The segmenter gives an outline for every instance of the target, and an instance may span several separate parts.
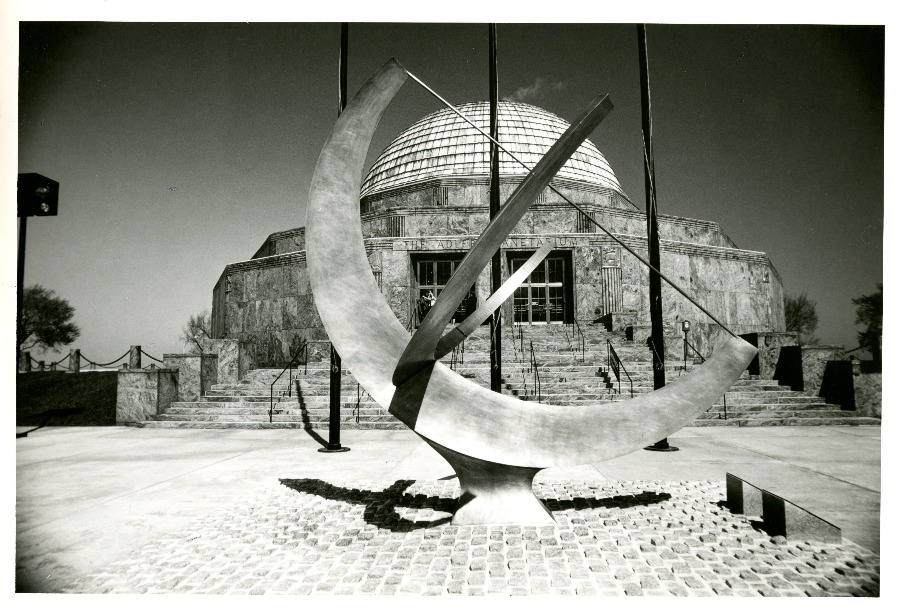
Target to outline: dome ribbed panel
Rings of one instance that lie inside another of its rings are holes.
[[[362,184],[361,197],[430,179],[490,174],[490,147],[487,138],[449,109],[442,109],[419,120],[398,136],[375,161]],[[499,141],[529,167],[533,167],[569,126],[566,121],[536,106],[517,102],[501,101],[498,109]],[[603,155],[591,142],[585,140],[556,176],[597,185],[622,193],[621,186]],[[459,111],[485,131],[489,133],[489,102],[475,102],[458,106]],[[500,176],[524,176],[529,172],[502,150],[500,156]]]

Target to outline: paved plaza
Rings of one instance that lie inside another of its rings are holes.
[[[345,431],[341,439],[351,452],[324,454],[313,432],[290,430],[149,430],[133,428],[42,428],[17,440],[17,506],[16,569],[17,591],[60,593],[369,594],[378,595],[555,595],[756,596],[880,595],[880,427],[687,428],[669,438],[678,453],[638,452],[599,464],[546,470],[538,474],[534,488],[558,521],[555,526],[452,526],[448,520],[460,488],[449,465],[410,431]],[[844,540],[838,544],[790,541],[764,533],[756,517],[735,516],[724,507],[726,471],[757,478],[780,491],[791,490],[790,500],[842,528]]]

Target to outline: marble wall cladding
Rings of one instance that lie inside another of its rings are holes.
[[[576,283],[574,292],[575,298],[575,313],[576,319],[580,322],[586,321],[591,322],[596,320],[603,315],[603,290],[601,285]]]
[[[822,384],[828,361],[838,361],[843,359],[844,345],[825,345],[823,346],[802,346],[801,348],[804,388],[806,392],[818,395],[822,395]]]
[[[179,373],[178,388],[178,395],[179,401],[196,401],[217,381],[218,361],[218,355],[211,353],[205,353],[201,355],[187,354],[163,354],[165,368],[177,369]]]
[[[286,286],[282,267],[268,267],[257,270],[257,287],[256,285],[257,294],[262,294],[268,296],[276,296],[280,297],[284,294],[284,290]]]
[[[295,265],[284,266],[284,276],[285,286],[283,289],[283,295],[301,295],[309,293],[309,286],[308,273],[305,266]]]
[[[489,185],[467,185],[465,186],[457,186],[450,188],[450,203],[455,206],[461,206],[474,207],[483,206],[485,202],[489,202]],[[503,201],[501,194],[501,202]]]
[[[156,368],[151,370],[119,370],[117,377],[116,422],[120,425],[146,421],[151,416],[164,413],[173,401],[177,401],[178,370],[166,368]]]
[[[295,231],[281,233],[273,235],[270,239],[274,240],[275,245],[274,250],[274,254],[280,254],[301,251],[305,250],[305,233],[301,228]]]
[[[417,236],[422,235],[428,236],[443,235],[449,235],[448,226],[448,214],[414,214],[412,215],[407,215],[406,224],[406,229],[408,234]]]
[[[235,339],[205,339],[200,342],[204,352],[217,355],[217,368],[214,380],[221,384],[234,384],[243,379],[245,375],[252,367],[252,355],[250,343]]]
[[[547,233],[574,233],[576,228],[576,221],[577,211],[569,207],[542,207],[532,211],[532,229],[530,233],[540,234]]]
[[[745,339],[758,348],[758,354],[750,368],[751,374],[757,374],[762,378],[773,378],[781,352],[781,348],[785,346],[799,346],[798,335],[792,332],[760,332],[748,334]]]
[[[201,396],[205,395],[213,385],[218,383],[218,354],[205,354],[201,356]]]
[[[882,373],[872,373],[866,374],[858,373],[854,368],[854,387],[856,410],[862,416],[882,418]]]
[[[411,316],[414,312],[413,307],[413,300],[418,297],[410,287],[406,286],[392,286],[388,288],[387,298],[389,306],[399,321],[407,328],[410,324]]]

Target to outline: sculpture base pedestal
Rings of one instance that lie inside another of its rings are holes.
[[[659,441],[652,445],[644,447],[644,450],[650,451],[663,452],[672,452],[679,451],[679,447],[670,446],[668,443],[667,438]]]
[[[533,494],[532,483],[535,476],[542,468],[530,468],[505,465],[477,459],[458,453],[426,439],[429,444],[453,467],[460,482],[461,494],[451,522],[456,525],[517,524],[555,524],[553,517],[541,501]]]
[[[350,447],[344,447],[338,444],[333,444],[329,443],[326,447],[319,448],[317,452],[330,453],[341,452],[345,452],[350,451]]]

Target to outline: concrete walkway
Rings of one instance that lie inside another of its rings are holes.
[[[62,592],[75,582],[134,555],[139,549],[196,525],[212,513],[234,506],[236,501],[281,479],[301,479],[305,482],[394,481],[446,482],[452,479],[452,469],[411,431],[343,431],[342,443],[352,449],[349,453],[324,454],[310,433],[293,430],[150,430],[118,427],[76,428],[49,427],[34,431],[17,440],[16,578],[18,592]],[[880,550],[880,427],[686,428],[669,438],[681,451],[676,453],[638,452],[600,464],[542,471],[536,484],[568,481],[590,483],[714,481],[724,483],[726,471],[772,483],[792,501],[842,528],[844,538],[878,554]]]

